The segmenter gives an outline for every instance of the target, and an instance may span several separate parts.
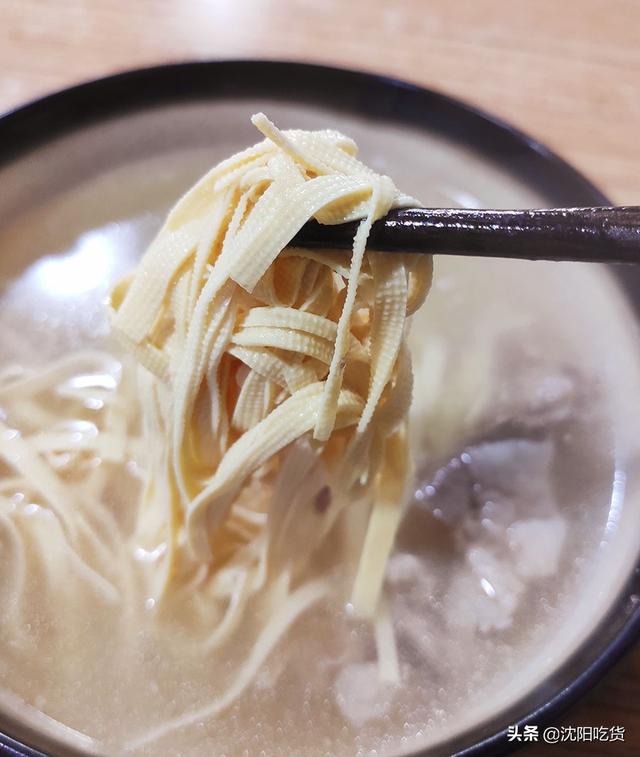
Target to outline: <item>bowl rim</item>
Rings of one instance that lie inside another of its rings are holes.
[[[0,169],[41,146],[106,119],[151,108],[186,102],[266,96],[272,99],[319,104],[336,109],[442,133],[455,142],[462,143],[515,176],[524,179],[556,205],[611,205],[606,196],[591,182],[548,147],[507,122],[479,108],[438,91],[381,74],[321,64],[281,60],[229,59],[171,63],[129,70],[79,84],[38,98],[0,116]],[[640,564],[616,601],[582,647],[553,674],[570,676],[569,682],[524,716],[509,722],[508,726],[548,725],[593,686],[640,637],[640,603],[632,601],[640,592]],[[450,742],[456,756],[465,757],[506,753],[519,745],[507,740],[507,725],[473,741],[473,732],[487,726],[483,722]],[[0,732],[0,755],[19,757],[42,757],[42,752]],[[640,292],[640,272],[627,269],[624,276],[615,276],[626,290]],[[586,649],[603,628],[614,629],[594,658]],[[578,675],[564,671],[577,662]]]

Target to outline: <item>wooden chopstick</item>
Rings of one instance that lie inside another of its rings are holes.
[[[557,261],[582,261],[608,263],[640,263],[640,206],[519,210],[422,208],[396,209],[373,224],[367,243],[367,250],[409,252]],[[310,248],[328,248],[351,249],[358,222],[327,226],[311,220],[292,240],[289,245]]]

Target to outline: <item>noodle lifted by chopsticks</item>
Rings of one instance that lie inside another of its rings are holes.
[[[376,612],[387,559],[400,517],[410,468],[406,422],[411,396],[411,367],[405,342],[406,318],[421,305],[431,281],[430,257],[365,252],[370,225],[396,206],[417,203],[399,192],[388,176],[378,175],[357,160],[355,143],[335,131],[280,131],[261,113],[251,119],[266,139],[214,167],[176,205],[133,275],[116,286],[111,299],[113,329],[140,362],[143,412],[150,446],[155,448],[140,528],[170,542],[169,559],[163,586],[201,562],[212,571],[240,565],[246,576],[232,612],[240,613],[247,594],[285,574],[288,583],[298,581],[310,556],[327,538],[341,511],[354,502],[370,502],[370,516],[357,545],[361,552],[352,598],[355,610],[370,617]],[[294,235],[311,217],[331,225],[361,218],[351,255],[337,251],[309,251],[286,246]],[[227,616],[217,632],[228,634],[233,624]]]

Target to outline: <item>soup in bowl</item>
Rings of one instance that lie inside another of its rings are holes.
[[[254,262],[271,243],[259,203],[271,185],[292,181],[287,154],[307,183],[338,170],[325,164],[353,158],[352,137],[373,176],[390,175],[404,196],[349,163],[340,173],[366,182],[329,207],[335,220],[383,213],[385,191],[390,203],[508,207],[552,204],[539,186],[458,139],[459,123],[431,128],[345,109],[344,102],[294,103],[267,91],[263,97],[220,97],[121,113],[67,134],[5,165],[3,183],[15,189],[1,206],[4,291],[0,301],[2,445],[0,705],[7,732],[52,754],[367,754],[448,753],[516,720],[593,635],[625,586],[638,555],[636,399],[640,389],[637,324],[622,291],[605,268],[586,264],[435,258],[433,275],[411,257],[388,264],[366,254],[354,275],[355,253],[314,258],[278,247],[250,285]],[[262,109],[283,128],[329,129],[318,143],[299,133],[268,132],[269,156],[259,151],[226,167],[207,191],[184,199],[162,227],[168,209],[210,166],[255,142],[248,116]],[[332,370],[353,275],[355,284],[344,349]],[[292,202],[273,210],[272,227],[279,230],[297,210]],[[334,373],[337,399],[323,432],[321,422]],[[225,270],[225,239],[237,242]],[[403,318],[391,326],[401,289]],[[262,222],[245,241],[252,214]],[[309,414],[303,432],[286,435]],[[319,68],[302,68],[316,84]],[[403,383],[411,364],[413,390]],[[343,98],[353,85],[345,74]]]

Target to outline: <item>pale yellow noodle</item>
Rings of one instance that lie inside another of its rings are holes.
[[[222,655],[241,625],[255,642],[219,697],[142,735],[129,746],[142,747],[171,732],[220,713],[244,691],[279,640],[300,615],[330,592],[329,579],[314,575],[316,556],[350,505],[370,514],[358,541],[364,545],[351,592],[356,609],[374,621],[382,678],[397,682],[400,673],[388,608],[379,602],[386,564],[402,513],[406,482],[411,470],[407,440],[407,417],[411,394],[411,367],[405,342],[408,317],[423,300],[431,282],[431,259],[367,252],[366,244],[371,225],[393,207],[417,203],[358,160],[355,142],[334,131],[281,131],[260,113],[252,119],[266,139],[216,166],[177,203],[136,269],[114,288],[109,306],[113,331],[138,366],[137,379],[121,380],[120,364],[98,351],[71,356],[42,372],[9,367],[0,374],[0,402],[10,421],[0,423],[0,459],[7,473],[0,487],[0,528],[14,567],[8,579],[17,625],[32,548],[38,550],[51,592],[70,575],[103,602],[122,604],[125,628],[133,628],[136,604],[145,596],[167,606],[192,592],[203,654]],[[359,222],[351,251],[308,251],[287,247],[296,232],[313,217],[321,223]],[[130,463],[144,480],[133,530],[126,534],[105,500],[109,482],[123,476]],[[41,508],[29,522],[11,503],[15,492],[29,493]],[[156,556],[145,568],[134,567],[134,553]],[[14,420],[24,428],[20,434],[9,424]]]

